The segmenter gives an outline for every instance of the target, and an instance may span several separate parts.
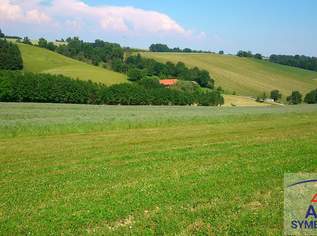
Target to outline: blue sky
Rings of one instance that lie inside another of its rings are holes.
[[[86,40],[93,40],[97,37],[107,41],[115,41],[127,46],[146,48],[152,43],[157,42],[165,43],[172,47],[177,46],[216,51],[223,50],[229,53],[235,53],[238,49],[249,50],[267,55],[275,53],[280,54],[301,54],[317,56],[317,1],[313,0],[207,0],[186,1],[176,0],[171,1],[165,0],[71,0],[64,1],[60,0],[47,0],[43,1],[37,0],[0,0],[3,5],[7,4],[9,8],[15,5],[21,8],[20,20],[13,20],[8,16],[2,20],[0,15],[0,27],[6,32],[13,34],[23,33],[35,38],[45,36],[51,39],[73,35],[77,35]],[[50,27],[41,25],[44,20]],[[23,17],[29,20],[22,22]],[[35,21],[38,26],[34,27]]]

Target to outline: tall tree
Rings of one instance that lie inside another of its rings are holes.
[[[270,94],[270,98],[274,100],[275,101],[277,101],[281,99],[282,98],[282,94],[278,91],[280,90],[272,90]]]
[[[31,40],[27,37],[24,37],[22,43],[32,45],[32,44]]]
[[[0,38],[4,38],[5,36],[5,35],[1,30],[0,28]]]
[[[5,40],[1,40],[0,38],[0,69],[9,70],[19,70],[23,68],[23,64],[21,54],[19,49],[16,44],[14,44]]]
[[[43,38],[40,38],[38,42],[38,46],[43,48],[47,48],[47,44],[48,44],[47,40]]]

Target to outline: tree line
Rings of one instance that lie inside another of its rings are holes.
[[[181,49],[178,47],[173,48],[169,48],[166,44],[164,44],[156,43],[158,44],[154,44],[150,45],[149,50],[152,52],[171,52],[188,53],[211,53],[210,51],[196,50],[195,50],[188,48]]]
[[[302,55],[297,55],[293,56],[289,55],[276,55],[274,54],[270,56],[269,61],[275,63],[296,67],[309,70],[316,71],[317,71],[317,57],[310,57]]]
[[[280,55],[272,54],[269,58],[269,62],[296,67],[308,70],[317,71],[317,57],[312,57],[301,55],[294,55],[296,56],[290,55]],[[236,55],[239,57],[245,57],[250,58],[263,59],[264,57],[259,53],[254,54],[250,51],[247,51],[239,50]]]
[[[77,37],[70,37],[65,40],[58,41],[62,44],[56,45],[52,42],[48,42],[45,38],[40,38],[36,46],[50,50],[71,58],[95,65],[103,64],[105,68],[106,66],[111,68],[112,63],[118,62],[123,62],[124,54],[124,50],[119,44],[106,42],[98,39],[93,42],[85,42]],[[34,45],[28,37],[24,37],[23,39],[18,39],[17,43],[18,42],[30,45]]]
[[[14,44],[5,40],[0,39],[0,69],[9,70],[19,70],[23,69],[23,63],[21,53],[19,49],[16,44]]]
[[[146,78],[135,83],[129,83],[113,85],[108,87],[103,84],[99,84],[88,81],[75,80],[61,75],[38,74],[28,73],[24,73],[17,71],[6,71],[2,70],[0,73],[0,102],[27,102],[60,103],[90,104],[129,105],[192,105],[194,104],[208,106],[214,106],[223,104],[223,96],[217,91],[212,90],[189,92],[170,89],[164,87],[160,85],[157,79]]]
[[[263,58],[263,56],[259,53],[253,54],[251,51],[247,51],[239,50],[236,55],[239,57],[245,57],[258,59],[262,60]]]
[[[298,91],[292,91],[292,93],[288,96],[286,98],[287,102],[292,105],[296,105],[299,104],[303,102],[310,104],[317,104],[317,89],[315,89],[307,93],[303,100],[303,95]],[[279,90],[272,90],[270,93],[270,98],[274,100],[276,102],[280,101],[282,97],[282,95]],[[263,96],[259,97],[257,97],[257,101],[262,101],[262,102],[267,98],[266,93],[263,93]]]

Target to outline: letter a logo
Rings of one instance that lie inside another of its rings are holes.
[[[313,197],[311,201],[313,203],[317,203],[317,192]]]

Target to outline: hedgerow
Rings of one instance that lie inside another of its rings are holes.
[[[89,81],[76,80],[60,75],[39,74],[27,73],[12,71],[0,71],[0,101],[5,102],[28,102],[63,103],[85,104],[134,105],[193,105],[193,104],[210,106],[223,104],[223,98],[219,92],[211,90],[205,91],[188,92],[169,89],[159,85],[157,81],[140,81],[137,83],[129,83],[114,85],[109,87]]]

